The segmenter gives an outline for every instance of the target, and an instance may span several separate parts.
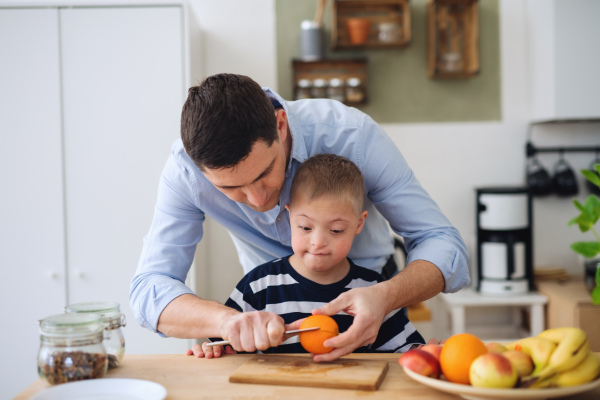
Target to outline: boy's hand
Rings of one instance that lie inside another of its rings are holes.
[[[232,316],[226,319],[221,326],[221,337],[225,340],[229,340],[232,348],[237,351],[252,352],[278,346],[283,340],[285,329],[284,320],[278,315],[270,312],[258,311],[240,313]]]
[[[193,345],[192,349],[186,351],[185,355],[193,355],[199,358],[204,357],[208,359],[213,358],[219,358],[223,354],[234,354],[238,353],[229,346],[207,346],[209,342],[204,342],[201,347],[198,343]]]

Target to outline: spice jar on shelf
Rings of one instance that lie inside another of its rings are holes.
[[[327,97],[331,99],[343,102],[345,101],[345,97],[344,84],[343,80],[338,78],[333,78],[329,80],[329,87],[327,90]]]
[[[349,103],[360,103],[364,101],[365,97],[365,93],[360,79],[356,77],[352,77],[347,80],[346,85],[347,85],[346,90],[346,101]]]
[[[326,98],[327,96],[327,89],[328,83],[325,79],[319,78],[318,78],[313,81],[313,86],[311,92],[311,97],[314,98]]]
[[[311,89],[313,85],[312,81],[308,79],[300,79],[297,83],[296,93],[295,98],[296,100],[305,99],[311,98]]]
[[[86,302],[69,305],[64,309],[67,314],[97,314],[101,316],[105,327],[104,334],[104,338],[103,342],[107,353],[109,369],[116,368],[122,360],[125,353],[125,339],[121,328],[126,326],[126,320],[125,315],[121,313],[119,304],[115,302]]]
[[[94,314],[61,314],[45,318],[39,322],[41,335],[40,339],[41,343],[37,358],[38,366],[38,373],[41,378],[51,385],[87,379],[101,378],[106,374],[108,366],[107,354],[103,342],[104,324],[100,315]]]

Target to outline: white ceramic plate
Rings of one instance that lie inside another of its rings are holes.
[[[31,400],[128,400],[164,400],[167,394],[165,387],[157,383],[149,381],[136,379],[105,378],[103,379],[93,379],[61,384],[47,389],[33,396]]]
[[[519,389],[515,388],[511,389],[498,389],[478,388],[467,385],[457,384],[443,380],[426,377],[403,367],[405,373],[413,379],[432,388],[445,392],[459,395],[464,398],[472,400],[479,399],[515,399],[519,400],[534,399],[547,399],[568,396],[588,391],[600,387],[600,378],[585,384],[571,387],[557,388],[533,389]]]

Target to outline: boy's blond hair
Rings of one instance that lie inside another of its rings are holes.
[[[299,167],[294,177],[291,188],[290,195],[290,206],[293,206],[293,202],[300,196],[309,200],[313,200],[325,196],[330,196],[340,200],[340,202],[349,202],[356,209],[357,215],[363,211],[365,191],[363,176],[361,172],[353,162],[341,156],[330,154],[318,154],[304,161]]]

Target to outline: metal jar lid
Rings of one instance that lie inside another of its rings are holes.
[[[347,85],[350,87],[357,87],[361,85],[361,81],[359,78],[353,77],[354,78],[349,78],[347,81]]]

